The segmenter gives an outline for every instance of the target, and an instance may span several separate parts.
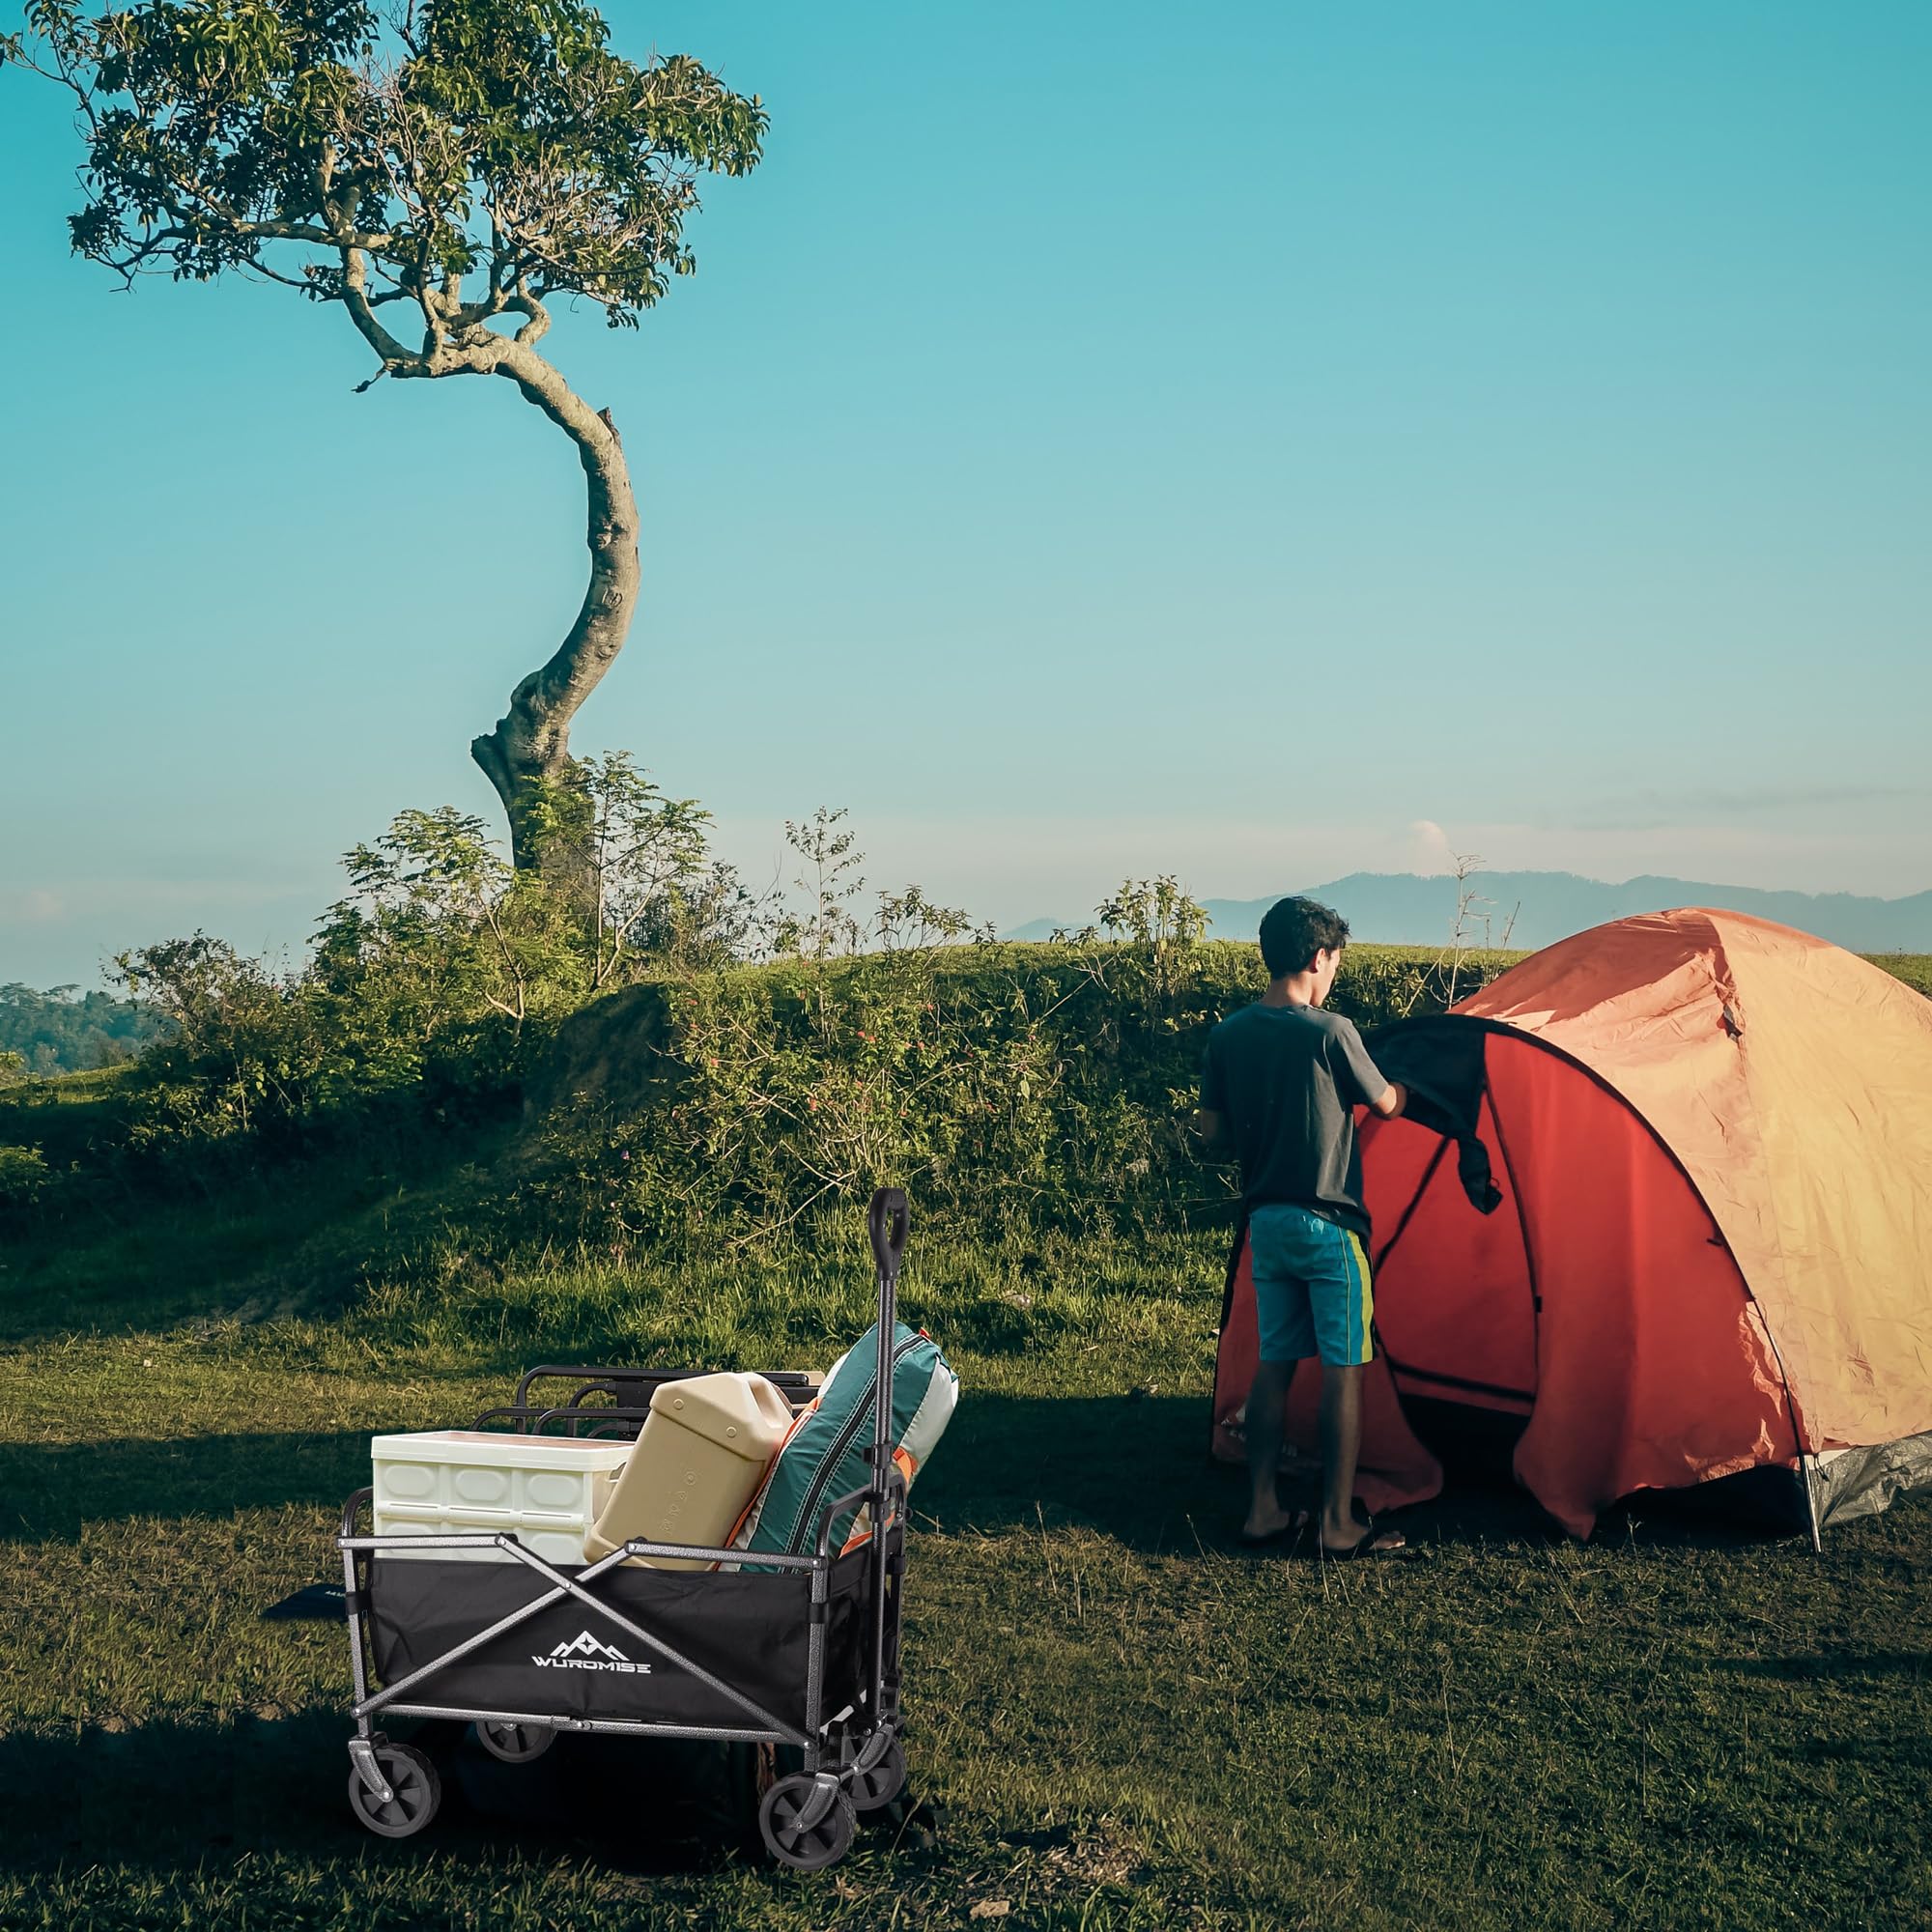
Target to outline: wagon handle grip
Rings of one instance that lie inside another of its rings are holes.
[[[909,1205],[904,1190],[896,1186],[886,1186],[875,1190],[868,1209],[868,1228],[872,1251],[881,1278],[891,1279],[896,1276],[905,1246],[909,1226]]]

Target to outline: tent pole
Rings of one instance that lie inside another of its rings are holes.
[[[1815,1553],[1822,1555],[1822,1540],[1813,1477],[1813,1459],[1801,1449],[1799,1478],[1804,1490],[1811,1542]]]

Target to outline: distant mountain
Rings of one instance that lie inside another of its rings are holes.
[[[1648,875],[1612,885],[1565,872],[1479,872],[1468,883],[1485,903],[1475,907],[1474,941],[1483,944],[1486,918],[1490,942],[1533,950],[1618,917],[1698,904],[1743,912],[1800,928],[1856,952],[1932,952],[1932,890],[1899,899],[1769,891]],[[1296,890],[1334,907],[1348,920],[1356,940],[1430,946],[1446,942],[1454,923],[1458,887],[1450,875],[1354,873],[1341,879]],[[1212,937],[1251,939],[1278,894],[1250,900],[1207,900]],[[1047,939],[1058,923],[1036,919],[1007,935],[1018,939]]]

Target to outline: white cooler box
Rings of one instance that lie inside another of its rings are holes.
[[[631,1454],[629,1441],[541,1436],[475,1431],[448,1430],[380,1435],[372,1439],[374,1534],[455,1535],[511,1531],[535,1554],[555,1565],[584,1562],[583,1539]],[[384,1560],[431,1559],[515,1563],[518,1559],[506,1549],[384,1551]]]

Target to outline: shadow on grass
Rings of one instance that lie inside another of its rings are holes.
[[[914,1496],[915,1514],[951,1530],[1008,1531],[1080,1521],[1136,1550],[1236,1549],[1244,1500],[1244,1472],[1209,1462],[1206,1449],[1206,1403],[1191,1397],[1028,1398],[969,1395]],[[244,1434],[0,1448],[0,1542],[72,1539],[85,1523],[146,1517],[227,1517],[243,1510],[295,1505],[332,1507],[368,1480],[368,1435],[358,1431],[329,1434]],[[1780,1509],[1785,1490],[1708,1485],[1709,1493],[1651,1495],[1605,1515],[1599,1540],[1727,1548],[1789,1536],[1793,1524]],[[1562,1533],[1527,1494],[1482,1480],[1458,1481],[1442,1496],[1400,1515],[1412,1544],[1458,1544],[1561,1540]]]
[[[501,1189],[484,1179],[515,1125],[495,1112],[438,1125],[395,1103],[375,1103],[330,1123],[327,1141],[307,1152],[236,1160],[216,1149],[202,1166],[116,1170],[113,1163],[65,1179],[38,1210],[1,1217],[0,1343],[28,1343],[80,1333],[154,1332],[176,1325],[297,1315],[327,1319],[349,1305],[374,1264],[401,1261],[446,1241],[452,1225],[465,1226],[468,1245],[483,1241]]]
[[[1932,1651],[1847,1651],[1784,1658],[1742,1658],[1715,1660],[1715,1667],[1746,1675],[1775,1678],[1792,1682],[1906,1678],[1932,1681]]]
[[[996,1533],[1080,1522],[1145,1553],[1196,1549],[1236,1551],[1246,1494],[1245,1471],[1212,1462],[1208,1453],[1208,1405],[1204,1397],[1116,1397],[1049,1399],[968,1396],[913,1496],[914,1515],[935,1520],[946,1529]],[[1460,1487],[1435,1501],[1400,1514],[1412,1543],[1542,1540],[1558,1533],[1533,1500],[1520,1492]],[[1284,1479],[1284,1497],[1313,1504],[1313,1492],[1296,1497],[1293,1481]]]
[[[1208,1403],[1200,1397],[1032,1399],[968,1396],[914,1496],[914,1509],[952,1530],[971,1528],[989,1533],[1080,1521],[1143,1552],[1193,1548],[1236,1550],[1247,1484],[1244,1471],[1210,1462],[1207,1448]],[[1605,1514],[1598,1539],[1728,1548],[1788,1538],[1797,1527],[1783,1473],[1765,1470],[1766,1484],[1730,1479],[1696,1492],[1652,1493]],[[1566,1535],[1537,1503],[1485,1460],[1461,1463],[1451,1452],[1444,1494],[1396,1517],[1412,1544],[1561,1543]],[[1283,1481],[1284,1497],[1307,1505],[1319,1500],[1312,1488],[1297,1497],[1292,1479]]]
[[[270,1848],[345,1848],[355,1831],[336,1766],[347,1767],[346,1728],[339,1717],[320,1712],[271,1720],[245,1718],[222,1726],[158,1722],[123,1730],[90,1726],[58,1737],[14,1732],[0,1739],[0,1798],[9,1825],[0,1837],[0,1869],[37,1871],[125,1861],[177,1867]]]
[[[369,1435],[364,1432],[327,1434],[237,1434],[163,1439],[117,1438],[83,1444],[0,1445],[0,1541],[38,1542],[73,1539],[86,1523],[147,1517],[228,1517],[240,1511],[290,1505],[334,1505],[369,1480]]]
[[[1082,1520],[1139,1548],[1192,1547],[1191,1517],[1204,1542],[1219,1541],[1214,1527],[1238,1511],[1240,1477],[1206,1459],[1202,1402],[1182,1400],[968,1398],[914,1497],[920,1513],[991,1531],[1050,1521]],[[86,1524],[150,1517],[227,1518],[241,1511],[295,1505],[333,1507],[369,1480],[369,1435],[360,1432],[208,1435],[159,1439],[118,1437],[88,1444],[0,1444],[0,1542],[72,1540]]]
[[[660,1740],[564,1737],[534,1763],[509,1767],[493,1759],[456,1723],[397,1724],[392,1735],[427,1749],[439,1767],[444,1794],[438,1815],[418,1837],[398,1845],[376,1839],[354,1819],[348,1800],[350,1723],[336,1711],[313,1711],[286,1717],[192,1725],[164,1722],[53,1737],[17,1734],[0,1738],[0,1799],[9,1826],[0,1836],[0,1871],[42,1874],[97,1864],[165,1870],[231,1864],[262,1853],[390,1859],[487,1854],[498,1841],[527,1854],[544,1843],[589,1852],[610,1868],[646,1873],[705,1872],[751,1854],[756,1835],[753,1766],[744,1748]]]
[[[1792,1747],[1789,1755],[1807,1764],[1851,1764],[1879,1767],[1889,1773],[1909,1776],[1922,1788],[1926,1773],[1932,1772],[1932,1741],[1920,1732],[1896,1732],[1891,1735],[1814,1739]]]

